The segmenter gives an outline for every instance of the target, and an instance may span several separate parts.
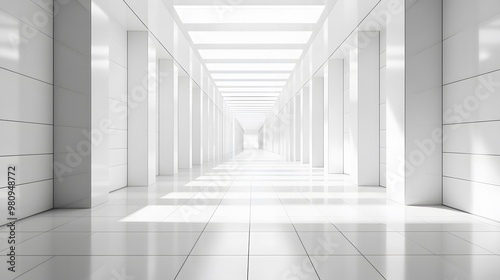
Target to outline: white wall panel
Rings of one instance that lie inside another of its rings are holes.
[[[16,213],[18,219],[27,217],[52,209],[53,205],[53,180],[46,180],[17,186],[17,205],[18,205]],[[7,206],[7,195],[8,189],[3,187],[0,191],[0,203]],[[7,223],[6,211],[1,211],[4,213],[0,213],[0,225],[3,225]]]
[[[1,170],[7,170],[8,166],[16,165],[18,170],[16,183],[19,185],[30,183],[37,181],[41,181],[51,179],[53,178],[53,170],[52,168],[53,156],[50,154],[46,155],[38,155],[16,156],[0,157],[0,166]],[[7,172],[0,172],[0,188],[7,187]]]
[[[110,166],[109,171],[109,176],[110,180],[109,187],[109,191],[113,191],[124,187],[128,185],[127,178],[126,173],[127,175],[127,164],[123,165],[113,166]]]
[[[500,12],[500,2],[495,0],[477,0],[473,1],[463,0],[443,0],[444,8],[444,20],[445,24],[443,28],[443,35],[445,39],[457,34],[476,25],[481,22],[498,15]]]
[[[481,155],[461,154],[450,154],[444,153],[444,165],[443,176],[470,181],[488,184],[498,185],[500,189],[500,173],[497,171],[500,170],[500,157],[498,156]]]
[[[473,78],[459,81],[445,86],[443,96],[443,124],[456,124],[466,122],[491,121],[500,119],[500,89],[500,70],[495,72],[483,75]]]
[[[500,47],[498,21],[500,17],[500,2],[489,0],[468,1],[464,0],[444,0],[444,74],[443,113],[444,135],[444,204],[465,211],[500,221],[500,209],[498,202],[500,195],[500,178],[498,174],[500,150],[498,144],[500,140],[500,114],[498,109],[500,104],[500,70],[499,53]]]
[[[127,149],[110,149],[109,153],[110,157],[110,161],[109,163],[110,167],[112,167],[120,165],[126,165],[127,163]]]
[[[444,41],[443,50],[444,57],[443,58],[445,70],[444,73],[444,83],[447,84],[455,81],[472,77],[476,75],[482,74],[500,69],[500,54],[497,49],[500,49],[500,41],[493,38],[500,38],[500,29],[497,28],[497,24],[500,19],[499,10],[497,15],[485,21],[480,23],[476,26],[471,26],[463,31],[451,37]]]
[[[29,122],[47,124],[53,124],[53,86],[49,84],[41,82],[0,68],[0,81],[2,81],[2,94],[0,94],[0,120],[8,120]]]
[[[500,220],[500,207],[498,207],[498,197],[500,197],[500,190],[499,186],[461,180],[457,179],[447,178],[443,178],[444,196],[444,204],[451,207],[455,208],[481,216],[496,220]]]
[[[18,192],[19,210],[17,211],[18,217],[24,218],[53,208],[53,180],[47,180],[45,181],[37,182],[24,185],[18,187]]]
[[[46,71],[53,68],[53,57],[52,53],[53,45],[53,39],[45,34],[37,30],[32,28],[27,31],[27,27],[25,23],[19,19],[1,10],[0,11],[0,19],[5,27],[0,29],[0,44],[7,47],[3,49],[0,58],[0,67],[52,84],[53,82],[53,71]]]
[[[43,9],[43,5],[41,6],[38,5],[31,0],[18,0],[14,1],[3,1],[0,9],[7,13],[13,17],[22,21],[25,26],[23,27],[27,35],[34,29],[40,31],[50,37],[53,37],[53,20],[52,13],[48,12],[47,10]],[[53,1],[45,1],[45,5],[49,4]]]
[[[109,118],[111,122],[113,128],[116,129],[127,130],[128,125],[127,110],[127,104],[128,103],[109,98]]]
[[[2,137],[0,141],[0,156],[13,155],[42,154],[49,154],[53,152],[53,127],[50,125],[41,125],[26,123],[11,122],[5,121],[0,121],[0,131],[6,132],[8,133],[2,133]]]
[[[127,102],[127,69],[120,65],[116,61],[112,60],[110,61],[109,88],[109,96],[110,98],[124,102]]]
[[[500,153],[500,133],[500,121],[496,121],[494,122],[474,123],[466,124],[448,125],[444,126],[444,152],[453,153],[467,153],[476,154],[499,155]]]

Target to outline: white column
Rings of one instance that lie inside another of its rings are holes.
[[[296,99],[292,98],[289,104],[289,113],[287,117],[289,121],[289,136],[288,134],[289,140],[289,147],[290,161],[294,161],[296,160],[295,147],[296,143],[295,142],[295,128],[296,130],[295,123],[295,100]]]
[[[179,135],[178,141],[179,153],[179,168],[184,169],[192,167],[192,81],[190,77],[184,76],[180,76],[179,79]]]
[[[301,108],[301,95],[299,94],[294,97],[295,105],[294,103],[295,108],[294,113],[294,122],[295,126],[294,133],[295,141],[294,139],[295,145],[295,161],[301,161],[301,125],[302,121]]]
[[[442,14],[442,0],[429,1],[394,0],[392,9],[398,9],[387,24],[387,64],[386,68],[387,88],[387,133],[387,181],[386,179],[388,197],[398,202],[409,205],[430,205],[442,203],[442,103]]]
[[[151,69],[151,63],[155,63],[155,58],[154,49],[150,44],[149,34],[145,31],[130,31],[128,34],[128,126],[128,186],[147,186],[155,182],[156,168],[156,150],[155,137],[156,123],[154,122],[155,114],[154,110],[149,110],[156,107],[154,99],[156,94],[155,79],[156,74],[148,71],[155,70],[155,66]]]
[[[301,95],[302,111],[302,135],[301,139],[302,145],[302,163],[307,164],[311,163],[310,159],[311,151],[311,136],[310,132],[311,122],[311,112],[310,91],[310,87],[306,87],[301,90],[302,91]]]
[[[283,137],[284,143],[284,149],[283,151],[286,161],[290,161],[290,155],[291,157],[290,148],[290,140],[289,136],[290,136],[291,125],[289,117],[290,104],[287,104],[283,111],[282,119],[284,123]]]
[[[173,60],[165,60],[163,59],[159,61],[159,109],[159,149],[158,153],[159,159],[159,169],[160,175],[173,175],[178,173],[178,69]]]
[[[202,110],[203,112],[203,116],[202,120],[203,124],[202,126],[203,134],[202,138],[203,142],[203,160],[204,162],[208,162],[210,157],[209,156],[210,139],[209,134],[210,126],[210,112],[209,108],[210,101],[208,97],[204,94],[202,92],[203,106]]]
[[[351,50],[350,57],[351,76],[350,81],[350,120],[352,144],[352,163],[351,178],[354,184],[361,185],[379,185],[379,114],[380,108],[379,103],[379,70],[380,72],[379,32],[373,32],[357,32],[355,39],[355,48]]]
[[[324,167],[324,132],[325,128],[324,115],[324,93],[325,95],[324,86],[324,77],[312,77],[311,94],[311,103],[312,107],[311,114],[311,136],[312,134],[311,143],[311,161],[312,167]]]
[[[97,11],[90,13],[91,0],[67,0],[64,5],[60,5],[60,10],[54,16],[54,23],[65,28],[58,28],[54,30],[54,162],[54,172],[53,207],[58,208],[89,208],[107,202],[109,195],[109,136],[111,123],[109,117],[109,38],[108,33],[109,19],[105,13]],[[14,59],[17,64],[19,59],[5,56],[7,46],[4,46],[2,61]],[[26,50],[31,49],[27,44],[21,44],[14,47]],[[36,43],[32,40],[32,48],[36,51]],[[86,34],[86,36],[74,36],[74,34]],[[102,1],[96,1],[96,5],[100,6]],[[7,28],[7,23],[3,23],[2,27]],[[1,94],[11,94],[4,90]],[[74,21],[75,15],[80,21]],[[98,53],[91,50],[98,49]]]
[[[221,162],[225,161],[224,160],[225,140],[225,120],[224,115],[222,111],[220,111],[220,128],[221,126],[220,134],[221,138],[220,145],[220,150]]]
[[[148,155],[148,170],[149,184],[156,183],[156,180],[158,168],[158,156],[157,143],[158,137],[157,133],[158,123],[158,113],[157,109],[158,101],[158,62],[157,58],[156,47],[152,41],[152,37],[149,38],[148,67],[148,84],[149,82],[148,91]]]
[[[192,124],[192,165],[198,165],[202,164],[203,160],[203,148],[202,127],[203,119],[202,121],[203,113],[203,95],[199,87],[195,86],[193,90],[192,99],[192,115],[193,119]]]
[[[214,141],[214,161],[217,165],[219,162],[219,113],[218,108],[214,103],[214,127],[213,131]]]
[[[210,131],[209,129],[210,145],[209,152],[210,152],[209,156],[209,160],[215,163],[215,149],[216,135],[215,131],[216,127],[215,122],[215,105],[212,100],[209,105],[210,109]]]
[[[344,71],[343,60],[328,60],[328,109],[326,113],[328,121],[328,173],[335,174],[335,173],[340,174],[344,173]]]

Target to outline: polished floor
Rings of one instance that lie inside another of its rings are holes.
[[[112,193],[109,202],[93,209],[77,210],[52,210],[19,222],[17,226],[17,254],[16,273],[7,271],[6,254],[8,232],[5,227],[0,228],[0,246],[2,261],[1,279],[68,280],[90,279],[117,280],[175,279],[180,280],[295,280],[320,279],[373,280],[382,279],[401,280],[406,279],[425,280],[489,280],[500,279],[500,223],[495,222],[444,207],[408,207],[386,200],[384,188],[352,186],[345,175],[324,175],[322,170],[282,161],[279,157],[262,151],[246,150],[233,161],[213,167],[205,166],[183,171],[176,177],[159,177],[156,185],[149,188],[126,188]]]

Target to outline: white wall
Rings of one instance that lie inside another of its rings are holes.
[[[53,156],[53,78],[52,74],[53,64],[52,50],[53,44],[53,17],[48,7],[42,7],[29,0],[3,1],[0,7],[0,20],[2,24],[0,31],[0,44],[2,48],[0,55],[0,79],[2,86],[0,93],[0,129],[2,136],[0,142],[0,203],[3,207],[7,205],[7,169],[9,165],[16,164],[18,169],[17,180],[17,197],[18,204],[17,217],[26,217],[52,208],[53,178],[52,166]],[[0,211],[0,225],[6,223],[6,211]],[[34,24],[33,18],[38,17],[45,19],[43,23]]]
[[[500,28],[498,24],[500,17],[500,2],[485,0],[470,1],[466,0],[444,0],[444,82],[443,103],[444,149],[443,162],[444,204],[468,212],[500,221],[500,164],[499,157],[500,151]]]
[[[52,56],[53,36],[52,24],[54,19],[47,7],[42,7],[28,0],[2,1],[0,8],[0,20],[2,24],[0,31],[0,43],[2,47],[0,54],[0,79],[2,86],[0,94],[0,129],[2,136],[0,142],[0,205],[7,205],[7,167],[12,164],[17,165],[18,172],[17,177],[17,217],[25,217],[52,208],[53,176],[52,167],[53,149],[52,145],[53,133],[53,78],[52,74],[53,64]],[[0,212],[0,225],[6,223],[6,210]],[[36,16],[45,19],[43,24],[32,22]]]

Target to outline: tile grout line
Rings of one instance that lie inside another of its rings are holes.
[[[320,212],[320,213],[324,219],[325,218],[328,222],[329,221],[331,225],[335,227],[338,232],[352,245],[358,252],[375,270],[383,279],[387,279],[384,276],[370,261],[347,237],[336,225],[327,218],[324,214]],[[354,232],[358,232],[360,231],[356,231]]]
[[[314,269],[315,273],[319,280],[321,280],[321,278],[308,252],[295,226],[295,225],[290,217],[286,208],[283,203],[282,199],[281,198],[276,191],[276,190],[273,186],[273,189],[277,195],[284,210],[287,215],[288,219],[289,219],[291,224],[294,229],[297,236],[312,267]]]
[[[37,265],[33,267],[25,272],[14,278],[14,279],[18,279],[20,277],[37,268],[49,261],[55,258],[57,256],[52,255],[51,257]]]
[[[176,280],[184,267],[187,261],[191,255],[198,242],[203,234],[210,223],[211,220],[224,199],[230,188],[231,188],[234,181],[234,176],[231,176],[231,182],[228,187],[224,193],[223,197],[222,197],[214,211],[208,220],[194,244],[178,271],[174,278],[174,280]]]
[[[476,244],[462,237],[457,235],[452,232],[448,231],[445,232],[460,239],[468,243],[478,247],[486,251],[491,253],[493,255],[500,255],[488,249],[483,247],[478,244]],[[473,233],[472,231],[471,233]]]

